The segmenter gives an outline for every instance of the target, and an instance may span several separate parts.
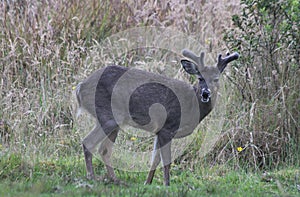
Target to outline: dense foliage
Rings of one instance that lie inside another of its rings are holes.
[[[240,14],[233,16],[234,27],[226,33],[225,40],[231,50],[238,50],[241,54],[239,67],[234,68],[232,75],[228,77],[233,81],[240,95],[240,99],[234,100],[237,107],[236,116],[239,116],[236,120],[234,131],[230,135],[231,140],[233,140],[237,146],[243,147],[243,151],[239,155],[242,163],[246,158],[256,167],[274,167],[280,164],[299,164],[300,122],[300,94],[299,90],[300,84],[300,11],[300,3],[296,0],[279,1],[273,0],[264,0],[260,1],[252,0],[241,0],[242,10]]]

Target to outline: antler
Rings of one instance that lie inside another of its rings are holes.
[[[218,57],[218,59],[217,66],[221,74],[225,68],[229,62],[230,62],[239,58],[239,54],[236,52],[230,55],[228,52],[225,58],[222,58],[222,57],[221,53]]]
[[[205,53],[203,52],[201,52],[200,56],[198,56],[192,52],[186,49],[185,48],[182,52],[183,56],[187,57],[188,58],[189,58],[197,63],[200,68],[203,68],[204,66],[204,59]]]

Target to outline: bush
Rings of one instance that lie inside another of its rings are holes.
[[[280,164],[293,164],[298,165],[300,158],[300,150],[299,146],[300,140],[300,92],[299,94],[300,81],[299,77],[300,73],[300,3],[296,0],[279,1],[273,0],[264,0],[260,1],[252,0],[241,0],[242,10],[240,14],[232,17],[234,27],[227,32],[224,39],[230,49],[241,52],[240,65],[234,68],[232,73],[228,78],[235,84],[235,88],[238,90],[233,105],[237,107],[231,111],[232,121],[230,130],[224,135],[231,140],[229,144],[225,139],[220,147],[222,150],[225,145],[229,147],[219,155],[219,158],[229,158],[236,155],[237,161],[236,165],[245,165],[257,168],[264,167],[276,167]],[[243,149],[236,150],[237,147],[242,147]]]

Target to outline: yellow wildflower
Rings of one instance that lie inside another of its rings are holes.
[[[132,141],[136,141],[138,139],[135,137],[131,137],[130,140]]]
[[[76,86],[74,86],[73,85],[72,90],[75,90],[76,88]]]
[[[237,151],[240,152],[244,149],[241,147],[237,147]]]

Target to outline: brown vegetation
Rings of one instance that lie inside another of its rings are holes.
[[[174,27],[187,34],[195,37],[205,50],[215,55],[228,50],[227,46],[223,39],[225,31],[229,31],[233,24],[231,20],[232,15],[240,12],[239,0],[232,0],[225,3],[216,0],[208,1],[167,0],[163,1],[154,0],[146,1],[118,0],[82,1],[78,0],[72,1],[53,1],[49,0],[37,1],[2,1],[0,7],[0,36],[1,40],[0,55],[0,68],[1,72],[0,85],[1,90],[0,97],[0,137],[2,146],[10,150],[25,153],[29,155],[59,156],[71,153],[78,154],[82,135],[74,123],[74,114],[71,103],[72,88],[81,79],[100,66],[94,64],[95,59],[93,51],[98,42],[110,35],[128,28],[149,25],[164,27]],[[232,77],[228,74],[228,88],[236,89],[236,94],[232,95],[230,103],[232,110],[228,112],[227,123],[224,133],[225,138],[219,143],[214,154],[213,160],[226,161],[241,157],[236,151],[237,146],[246,147],[246,143],[253,143],[247,157],[253,157],[253,165],[257,165],[258,156],[265,160],[267,156],[273,154],[280,155],[283,150],[273,152],[267,148],[279,146],[280,141],[286,133],[282,132],[282,125],[290,124],[294,121],[299,121],[298,117],[290,116],[290,111],[279,112],[287,102],[275,109],[277,103],[272,101],[285,98],[292,99],[297,99],[297,93],[292,97],[282,97],[289,94],[293,84],[279,83],[277,73],[271,71],[268,84],[261,85],[261,90],[253,89],[252,84],[257,82],[253,77],[245,78],[243,90],[239,92],[239,87],[232,84],[241,82],[239,77]],[[260,103],[259,96],[244,95],[250,91],[272,91],[270,105]],[[248,109],[244,111],[237,111],[239,105],[247,105]],[[241,75],[247,75],[260,71],[260,66],[256,65],[258,69]],[[197,160],[196,156],[188,155],[185,156]],[[291,102],[299,106],[299,97],[297,102]],[[299,122],[295,127],[299,130]],[[289,116],[288,122],[283,121]]]

